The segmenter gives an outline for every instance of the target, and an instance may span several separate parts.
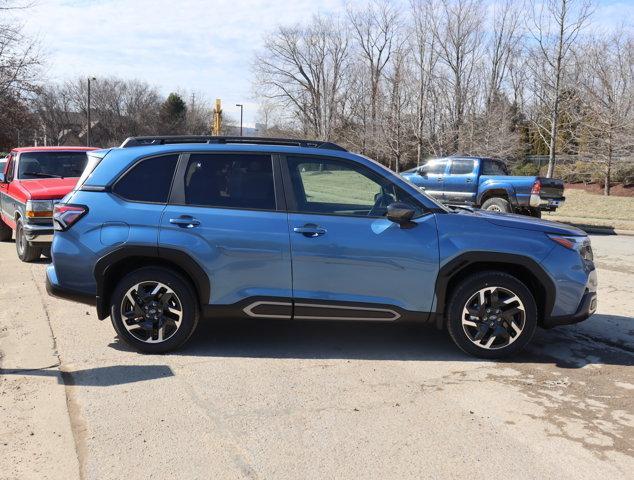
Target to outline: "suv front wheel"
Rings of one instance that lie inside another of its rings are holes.
[[[502,272],[488,271],[469,276],[458,285],[452,295],[447,309],[448,315],[447,326],[452,339],[465,352],[481,358],[491,359],[505,357],[516,353],[523,349],[531,340],[537,327],[537,309],[535,300],[530,290],[514,276]]]
[[[162,353],[176,349],[185,343],[193,333],[198,323],[200,314],[196,295],[189,282],[171,270],[159,267],[145,267],[126,275],[116,286],[111,299],[111,319],[114,327],[120,338],[136,350],[147,353]]]

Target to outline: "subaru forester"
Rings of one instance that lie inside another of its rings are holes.
[[[378,163],[328,142],[281,139],[209,137],[140,137],[127,139],[121,148],[89,152],[88,165],[74,190],[55,206],[52,262],[47,269],[47,288],[51,294],[95,305],[100,320],[109,316],[119,337],[137,350],[150,353],[166,352],[182,346],[193,334],[200,319],[248,317],[260,319],[396,322],[409,321],[426,322],[448,330],[452,339],[464,352],[487,359],[517,353],[528,344],[537,328],[580,322],[595,312],[597,282],[590,241],[583,231],[566,225],[514,215],[442,206],[408,181]]]

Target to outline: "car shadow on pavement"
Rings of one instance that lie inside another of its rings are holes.
[[[174,376],[172,369],[166,365],[115,365],[110,366],[91,368],[79,370],[70,370],[60,371],[52,368],[34,369],[0,369],[0,376],[7,375],[23,376],[58,377],[58,383],[73,386],[89,386],[106,387],[139,382]]]
[[[222,357],[322,359],[397,360],[406,361],[481,361],[462,352],[454,345],[446,331],[440,331],[430,325],[377,323],[373,322],[299,322],[261,319],[255,320],[241,320],[203,321],[187,344],[171,355]],[[619,328],[623,329],[620,336],[625,339],[634,333],[627,331],[634,329],[634,319],[627,317],[596,315],[590,320],[595,323],[595,330],[590,330],[582,324],[548,330],[539,329],[527,351],[509,359],[504,359],[500,363],[535,363],[550,364],[565,368],[581,368],[589,364],[595,363],[631,366],[634,362],[634,350],[631,343],[616,341],[602,335],[593,334],[597,328],[610,327],[613,334]],[[109,346],[117,350],[132,351],[129,347],[118,339]]]

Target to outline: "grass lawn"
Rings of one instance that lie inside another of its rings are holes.
[[[620,229],[634,230],[634,197],[614,196],[606,196],[589,193],[580,189],[565,189],[566,204],[553,213],[544,213],[542,218],[557,221],[565,221],[588,225],[602,226]]]

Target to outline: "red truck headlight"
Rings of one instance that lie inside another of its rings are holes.
[[[26,203],[25,214],[27,218],[51,218],[53,215],[53,200],[28,200]]]

